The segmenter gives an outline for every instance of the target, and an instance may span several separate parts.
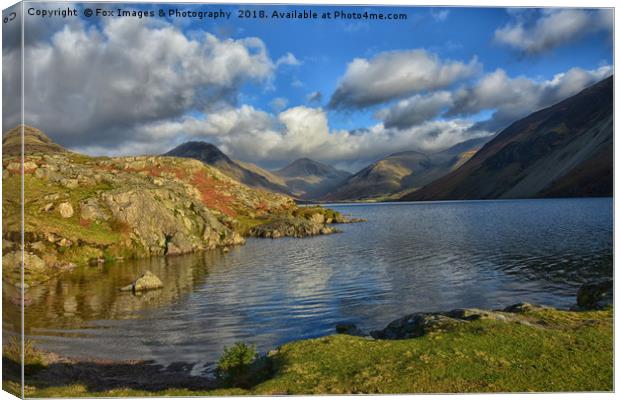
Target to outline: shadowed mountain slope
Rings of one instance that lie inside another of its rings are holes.
[[[401,200],[434,200],[557,197],[611,196],[613,192],[613,80],[612,76],[553,106],[543,109],[515,122],[499,134],[458,169],[417,191],[403,196]]]

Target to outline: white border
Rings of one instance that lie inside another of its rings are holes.
[[[183,1],[175,0],[163,1],[131,0],[126,3],[175,3],[220,4],[299,4],[336,5],[370,5],[387,6],[391,5],[414,6],[443,6],[488,7],[564,7],[595,8],[606,7],[615,8],[615,2],[610,0],[592,0],[588,1],[568,0],[561,1],[545,0],[520,0],[516,3],[505,0],[423,0],[419,2],[404,0],[337,0],[333,1],[325,0],[270,1],[258,0],[229,1],[231,0]],[[611,399],[616,397],[614,393],[548,393],[543,394],[465,394],[443,395],[379,395],[370,397],[378,399],[392,399],[396,396],[401,399],[422,400],[436,400],[446,396],[453,398],[482,399],[506,398],[511,400],[534,399],[564,400],[581,399],[587,398],[588,400]],[[614,389],[619,387],[617,347],[619,332],[615,329],[618,315],[614,313]],[[618,186],[620,166],[616,162],[615,156],[620,148],[620,140],[614,139],[614,187]],[[314,400],[327,400],[335,396],[284,396],[290,398]],[[615,57],[618,47],[618,31],[614,30],[614,59],[612,63],[615,68]],[[617,247],[619,235],[614,216],[614,251]],[[5,9],[18,1],[0,0],[1,9]],[[614,87],[614,121],[618,121],[618,111]],[[4,391],[0,391],[0,400],[16,398]],[[614,211],[620,203],[617,196],[614,196]],[[619,262],[614,255],[614,275]],[[274,399],[281,398],[276,396],[260,396],[261,398]],[[616,295],[614,307],[617,311],[618,300]],[[230,399],[247,399],[244,397],[226,397]],[[86,3],[107,2],[105,1],[82,1]],[[169,397],[162,398],[150,397],[152,399],[169,399]],[[2,191],[0,185],[0,203],[2,199]],[[44,2],[40,1],[26,0],[25,2]],[[0,78],[0,91],[2,86]],[[204,397],[190,397],[194,398],[206,398]],[[0,41],[2,35],[0,29]],[[0,307],[2,301],[0,296]]]

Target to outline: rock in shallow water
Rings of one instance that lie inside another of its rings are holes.
[[[602,308],[613,303],[613,280],[602,280],[585,284],[580,287],[577,293],[577,305],[582,308],[591,309]]]
[[[145,273],[138,278],[131,284],[124,287],[119,290],[124,291],[132,291],[136,292],[157,289],[163,288],[163,284],[159,277],[158,277],[150,271],[146,271]]]

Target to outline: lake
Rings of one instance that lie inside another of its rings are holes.
[[[567,308],[574,304],[577,288],[586,281],[613,275],[613,199],[567,199],[364,204],[330,206],[347,215],[368,219],[363,223],[339,225],[343,233],[302,239],[252,239],[226,253],[221,250],[192,255],[124,262],[76,269],[29,291],[25,318],[27,335],[43,348],[70,356],[121,359],[152,359],[164,365],[176,361],[211,363],[219,358],[224,346],[243,341],[256,344],[261,352],[286,342],[333,333],[336,322],[351,321],[364,330],[380,329],[394,319],[411,312],[447,310],[464,307],[500,308],[523,301]],[[161,277],[166,288],[139,296],[117,291],[147,269]],[[11,307],[5,307],[4,320],[17,317]]]

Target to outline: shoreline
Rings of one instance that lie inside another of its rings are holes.
[[[555,197],[533,198],[508,198],[486,199],[435,200],[396,201],[391,201],[387,200],[381,201],[362,201],[340,202],[326,202],[307,204],[302,204],[301,207],[312,206],[332,207],[351,206],[382,205],[407,205],[430,204],[468,203],[481,203],[504,202],[536,201],[555,200],[569,200],[592,199],[606,199],[613,200],[613,196],[585,196],[583,197]]]
[[[309,237],[339,233],[342,232],[333,226],[338,225],[366,222],[366,219],[347,216],[320,205],[314,205],[310,207],[299,207],[305,211],[300,213],[300,217],[284,214],[275,216],[270,220],[264,222],[239,235],[241,239],[231,243],[218,243],[212,248],[199,248],[187,252],[164,254],[148,254],[140,256],[125,257],[116,257],[109,259],[95,258],[89,259],[87,263],[77,265],[72,263],[58,267],[47,268],[56,270],[48,274],[43,277],[39,276],[36,282],[24,282],[24,294],[31,288],[36,287],[78,267],[104,265],[111,261],[116,262],[122,262],[126,260],[145,260],[155,257],[170,257],[204,253],[208,251],[219,251],[228,252],[230,247],[243,246],[247,239],[276,239],[288,237],[298,239]],[[2,282],[14,288],[21,289],[21,282],[12,282],[3,275]],[[37,257],[33,254],[26,252],[25,257]],[[311,215],[307,215],[307,210],[311,211]]]
[[[531,345],[538,346],[541,337],[564,344],[552,347],[557,354],[549,359],[554,362],[575,355],[565,345],[594,335],[596,341],[582,349],[591,356],[612,357],[600,348],[589,348],[596,342],[613,346],[613,305],[609,304],[608,292],[601,296],[600,286],[592,287],[584,296],[583,285],[577,301],[589,303],[568,310],[522,303],[515,304],[499,310],[463,309],[440,312],[410,314],[389,323],[384,329],[366,334],[350,324],[336,324],[334,334],[310,339],[294,340],[269,351],[254,362],[257,366],[248,380],[252,384],[235,387],[204,374],[192,375],[192,370],[201,363],[174,362],[165,367],[150,360],[126,360],[120,361],[92,358],[74,358],[32,349],[36,362],[27,365],[26,383],[34,396],[68,396],[67,392],[78,388],[82,391],[75,396],[94,395],[114,395],[120,389],[124,395],[164,395],[273,394],[269,388],[283,384],[295,386],[286,378],[297,363],[329,359],[332,352],[321,348],[335,346],[335,350],[351,357],[359,357],[371,349],[378,354],[405,346],[413,348],[430,346],[419,355],[423,361],[420,367],[432,362],[426,359],[426,350],[431,358],[438,339],[448,350],[458,354],[473,349],[473,358],[466,365],[476,365],[481,362],[476,352],[504,354],[502,363],[512,364],[504,353],[520,340],[533,340]],[[325,388],[319,385],[317,391],[305,389],[299,391],[288,388],[285,393],[307,394],[325,392]],[[7,372],[16,367],[3,348],[3,363]],[[576,362],[585,362],[583,368],[590,370],[593,366],[580,355]],[[376,393],[406,393],[388,389]],[[359,366],[363,369],[374,368],[372,363]],[[309,375],[303,373],[295,379],[308,379]],[[340,390],[331,391],[325,393],[348,393]],[[211,362],[206,362],[203,367],[203,372]],[[497,341],[500,348],[490,346]],[[5,389],[11,385],[5,380]],[[465,347],[455,350],[456,345]],[[378,359],[372,362],[384,363]],[[535,357],[530,362],[538,362]]]

